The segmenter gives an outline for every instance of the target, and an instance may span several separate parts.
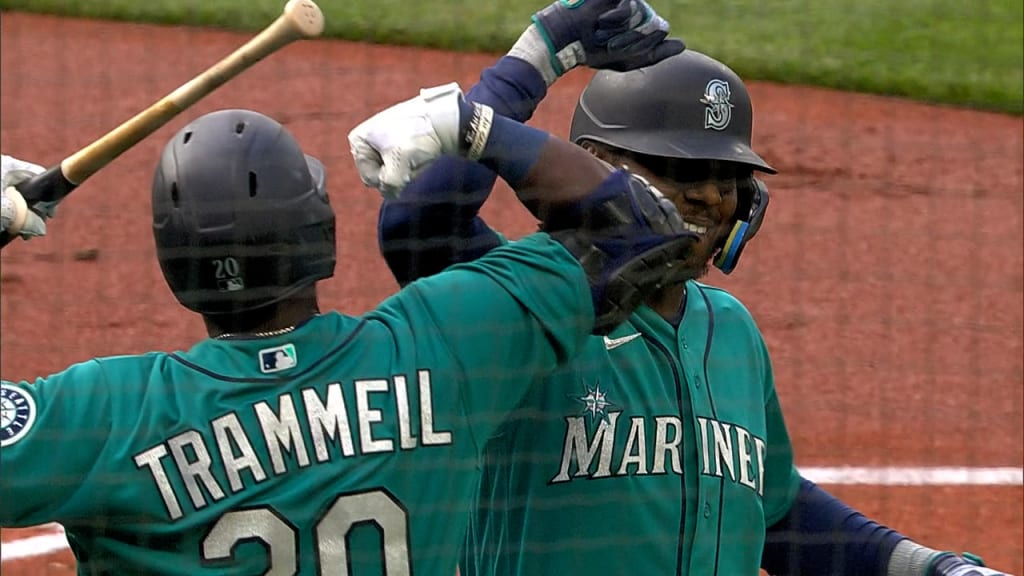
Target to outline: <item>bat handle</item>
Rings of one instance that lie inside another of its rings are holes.
[[[77,184],[71,182],[64,175],[59,164],[16,186],[28,205],[31,206],[39,202],[56,202],[61,200],[76,188]]]
[[[37,175],[31,179],[17,185],[17,189],[24,199],[27,205],[32,206],[39,202],[55,202],[61,200],[78,186],[70,181],[63,174],[59,164]],[[11,242],[16,236],[3,230],[0,234],[0,249]]]

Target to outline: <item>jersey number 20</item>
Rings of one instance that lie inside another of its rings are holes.
[[[384,558],[384,575],[389,576],[408,576],[410,572],[408,545],[407,515],[399,503],[385,491],[375,490],[368,492],[343,495],[336,498],[314,528],[318,568],[317,573],[323,576],[345,576],[348,570],[348,553],[346,538],[350,530],[357,524],[375,523],[383,534]],[[244,541],[259,540],[268,550],[270,569],[263,576],[288,576],[297,574],[299,570],[296,546],[296,530],[271,507],[261,507],[229,512],[220,517],[202,543],[202,556],[205,561],[220,561],[233,559],[233,547]]]

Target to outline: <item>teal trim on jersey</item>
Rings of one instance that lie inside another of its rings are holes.
[[[644,306],[605,339],[593,336],[576,358],[530,389],[522,407],[487,444],[479,510],[471,521],[463,575],[656,574],[757,575],[765,528],[788,510],[799,484],[786,427],[776,396],[770,361],[761,335],[748,311],[727,292],[693,282],[688,284],[684,318],[678,329]]]

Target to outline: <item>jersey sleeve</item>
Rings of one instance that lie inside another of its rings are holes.
[[[800,477],[794,463],[793,450],[784,417],[774,385],[770,359],[765,344],[761,341],[761,353],[766,366],[765,411],[767,434],[767,444],[765,462],[764,505],[766,525],[770,526],[786,515],[793,503],[800,485]]]
[[[100,363],[94,360],[72,366],[60,373],[31,382],[2,382],[3,430],[0,452],[0,502],[0,525],[7,527],[20,527],[65,520],[69,517],[75,493],[85,483],[110,435],[111,407]]]
[[[422,312],[439,336],[462,373],[461,399],[475,437],[488,437],[503,415],[515,406],[532,383],[572,356],[590,334],[594,321],[594,312],[586,276],[576,260],[564,247],[546,234],[538,233],[495,249],[477,261],[452,267],[442,274],[421,280],[409,286],[404,297],[414,299],[414,307]]]

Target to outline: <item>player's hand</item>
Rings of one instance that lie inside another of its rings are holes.
[[[489,107],[466,102],[457,83],[420,90],[420,95],[379,112],[360,124],[349,133],[349,142],[357,169],[364,184],[376,188],[387,198],[396,198],[408,183],[440,156],[447,154],[457,154],[473,159],[478,158],[486,141],[493,112]]]
[[[45,220],[55,215],[56,203],[50,202],[37,202],[29,207],[17,187],[45,170],[41,166],[4,155],[2,159],[2,171],[0,171],[0,229],[13,235],[18,235],[26,240],[47,234]]]
[[[580,64],[593,68],[623,71],[649,66],[683,51],[686,47],[680,39],[668,39],[669,23],[655,12],[644,0],[557,0],[532,16],[533,23],[539,28],[547,46],[552,65],[559,76]]]
[[[1006,573],[985,567],[981,558],[973,554],[965,553],[962,557],[951,553],[944,553],[933,559],[927,572],[928,576],[1012,576]]]

